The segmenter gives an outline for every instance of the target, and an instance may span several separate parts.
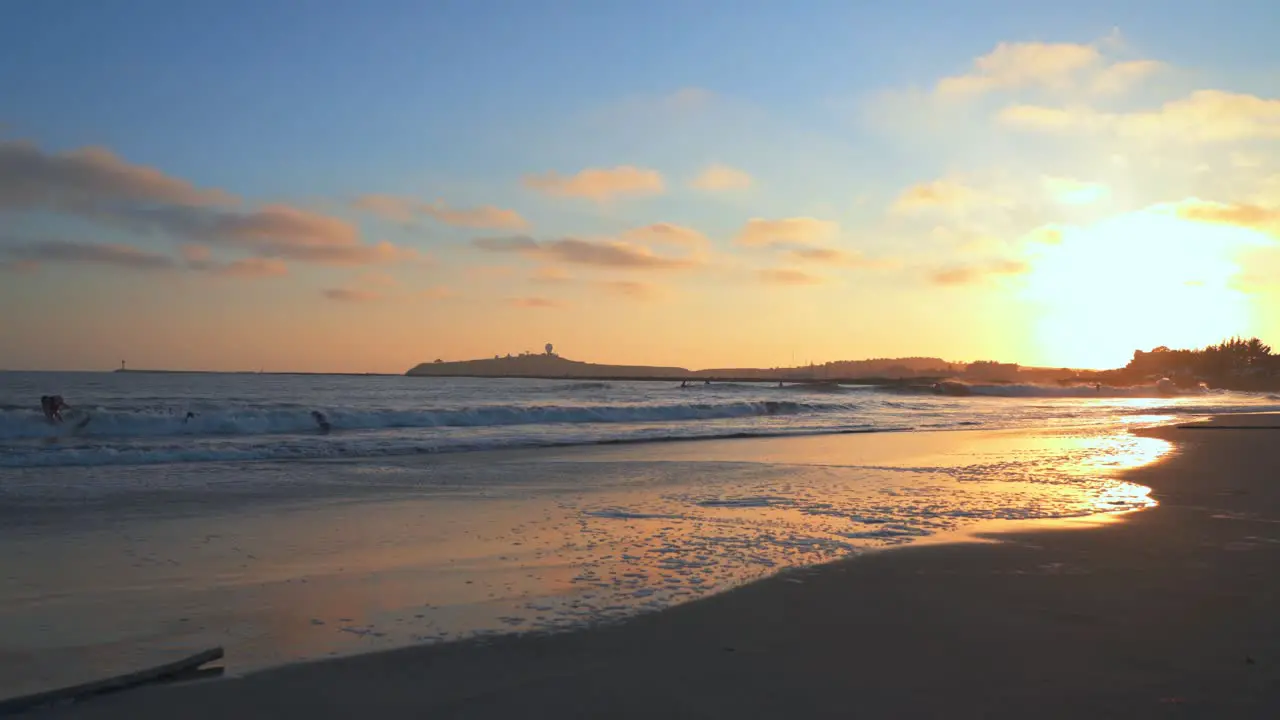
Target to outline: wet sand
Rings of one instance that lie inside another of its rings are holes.
[[[56,710],[45,717],[121,718],[376,717],[1193,717],[1280,717],[1280,435],[1276,429],[1164,430],[1151,431],[1178,444],[1166,461],[1130,472],[1125,478],[1152,487],[1160,506],[1110,522],[1001,534],[995,542],[906,548],[790,572],[713,597],[595,630],[424,647],[290,666],[230,680],[140,689]],[[1234,417],[1227,424],[1277,425],[1276,417]]]

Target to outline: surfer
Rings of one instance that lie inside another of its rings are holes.
[[[62,410],[71,408],[60,395],[53,395],[51,396],[41,396],[41,403],[42,410],[47,420],[51,423],[58,423],[63,422]]]
[[[331,429],[331,425],[324,414],[319,411],[312,411],[311,415],[319,427],[323,432],[329,432]]]

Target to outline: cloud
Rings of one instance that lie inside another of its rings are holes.
[[[647,248],[618,241],[590,241],[573,238],[566,238],[542,243],[541,249],[544,254],[560,261],[578,264],[620,268],[647,269],[673,269],[686,268],[692,266],[692,261],[687,259],[663,257],[655,254]]]
[[[57,264],[95,264],[151,271],[185,270],[219,276],[244,278],[281,276],[287,274],[287,266],[277,259],[255,257],[240,259],[227,263],[215,261],[211,258],[208,248],[196,245],[183,246],[181,263],[169,256],[123,244],[88,243],[62,240],[39,240],[9,248],[4,252],[11,257],[20,258],[19,262],[32,269],[42,263]]]
[[[262,256],[333,265],[366,264],[416,259],[416,252],[383,242],[371,245],[361,242],[359,231],[348,221],[284,204],[272,204],[250,209],[241,209],[239,198],[219,190],[202,189],[149,167],[131,164],[103,148],[84,148],[61,153],[47,153],[28,143],[0,141],[0,210],[47,211],[76,215],[92,222],[110,224],[135,232],[156,232],[185,242],[238,247]]]
[[[715,164],[708,167],[696,178],[692,181],[691,186],[697,189],[711,192],[742,189],[749,188],[753,183],[753,178],[748,172],[725,165]]]
[[[859,253],[823,247],[796,247],[786,251],[786,255],[794,261],[820,263],[828,265],[868,268],[886,267],[890,265],[889,261],[868,259]]]
[[[700,249],[710,245],[707,237],[697,230],[669,223],[656,223],[624,232],[621,236],[623,241],[652,245],[664,245]]]
[[[342,219],[282,204],[272,204],[247,212],[176,207],[146,208],[120,211],[113,217],[133,229],[157,232],[206,244],[237,248],[263,256],[326,265],[347,266],[417,261],[424,259],[414,249],[400,247],[386,241],[370,244],[361,241],[360,234],[354,225]]]
[[[697,262],[688,258],[676,258],[657,255],[650,248],[618,240],[586,240],[575,238],[565,238],[540,242],[526,236],[516,236],[503,238],[476,238],[471,243],[480,249],[492,252],[517,252],[533,257],[574,264],[627,269],[669,270],[693,267]]]
[[[572,275],[562,268],[554,266],[541,266],[532,275],[530,279],[534,282],[543,283],[561,283],[570,282],[574,279]]]
[[[906,189],[890,207],[890,213],[905,214],[923,211],[940,210],[952,212],[964,212],[980,206],[1006,206],[1010,204],[1008,200],[994,194],[974,188],[954,180],[941,179],[915,185]]]
[[[1063,239],[1063,234],[1062,230],[1056,227],[1046,225],[1033,230],[1024,237],[1026,241],[1048,245],[1060,245]]]
[[[399,247],[385,241],[373,244],[362,243],[356,226],[342,219],[282,204],[271,204],[249,211],[224,210],[173,206],[164,207],[121,209],[109,214],[104,218],[136,230],[156,232],[205,244],[239,248],[263,256],[327,265],[361,265],[418,260],[420,255],[412,249]]]
[[[288,274],[288,266],[283,262],[274,258],[251,257],[236,260],[217,266],[212,270],[215,274],[230,277],[247,278],[280,277]]]
[[[824,280],[818,276],[795,269],[765,269],[757,272],[758,279],[768,284],[796,286],[821,284]]]
[[[1164,103],[1158,109],[1123,113],[1101,112],[1086,106],[1071,106],[1060,108],[1031,105],[1011,105],[997,113],[997,121],[1009,127],[1025,131],[1058,133],[1073,132],[1113,134],[1122,138],[1206,143],[1280,138],[1280,100],[1217,90],[1198,90],[1183,98]]]
[[[476,238],[471,241],[472,245],[481,250],[492,252],[536,252],[540,247],[536,240],[528,236],[507,236],[505,237],[490,237]]]
[[[517,230],[529,228],[529,222],[516,211],[487,205],[466,209],[449,207],[442,199],[431,203],[393,195],[373,194],[359,197],[352,203],[355,208],[394,222],[411,223],[423,215],[445,224],[460,227]]]
[[[164,270],[176,268],[176,261],[169,256],[122,244],[102,244],[49,239],[30,242],[6,249],[5,253],[16,260],[37,263],[100,264],[139,270]]]
[[[79,212],[115,203],[154,203],[191,206],[227,204],[235,201],[234,197],[220,190],[197,188],[190,182],[169,176],[153,168],[128,163],[105,148],[89,147],[58,153],[46,153],[34,145],[19,141],[0,141],[0,209],[44,209],[65,212]]]
[[[433,300],[439,300],[448,299],[456,296],[456,293],[450,288],[446,286],[436,286],[417,292],[416,296],[422,299]]]
[[[1229,225],[1263,231],[1280,236],[1280,208],[1274,208],[1248,203],[1234,203],[1230,204],[1195,201],[1185,201],[1177,206],[1176,214],[1183,219],[1209,223]]]
[[[523,180],[525,186],[552,196],[585,198],[600,202],[604,202],[620,196],[636,196],[660,194],[666,190],[662,175],[655,170],[630,166],[619,166],[611,169],[589,168],[567,178],[553,171],[540,175],[526,176]]]
[[[1009,91],[1030,88],[1044,88],[1056,91],[1079,89],[1098,94],[1113,94],[1125,91],[1143,79],[1164,67],[1162,63],[1151,60],[1110,62],[1096,45],[1070,43],[1018,42],[1001,42],[989,53],[975,59],[969,73],[940,79],[935,88],[936,94],[943,97],[973,96],[996,91]]]
[[[819,244],[834,238],[839,234],[839,225],[834,222],[820,220],[808,217],[795,217],[775,220],[755,218],[749,220],[737,236],[737,243],[741,246],[783,248]]]
[[[29,274],[38,271],[40,266],[38,262],[31,260],[19,260],[17,261],[0,261],[0,271],[21,274]]]
[[[1121,94],[1147,77],[1167,68],[1165,64],[1155,60],[1136,60],[1134,61],[1119,62],[1104,68],[1093,78],[1091,90],[1098,94]]]
[[[554,308],[561,307],[563,304],[558,301],[542,297],[515,297],[507,299],[507,303],[515,307],[528,308]]]
[[[1110,189],[1106,184],[1085,182],[1069,178],[1043,176],[1042,182],[1048,194],[1058,203],[1068,205],[1074,205],[1091,204],[1104,199],[1110,195]]]
[[[992,276],[1009,275],[1020,275],[1028,273],[1031,268],[1026,262],[1007,260],[1001,260],[982,265],[961,266],[935,271],[930,276],[930,280],[934,285],[949,286],[957,286],[974,284],[982,281]]]
[[[597,284],[604,290],[609,293],[635,299],[646,300],[655,298],[658,294],[657,288],[651,284],[633,281],[606,281]]]
[[[375,291],[366,289],[342,287],[344,288],[330,288],[322,290],[322,295],[327,298],[334,301],[355,303],[372,302],[381,299],[381,294]]]
[[[359,285],[370,287],[393,288],[397,287],[401,284],[396,277],[383,272],[371,271],[367,271],[362,273],[355,278],[354,282]]]

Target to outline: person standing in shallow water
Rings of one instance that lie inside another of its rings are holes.
[[[61,414],[62,410],[71,408],[60,395],[54,395],[50,396],[46,395],[41,397],[41,408],[47,420],[51,423],[60,423],[64,420]]]

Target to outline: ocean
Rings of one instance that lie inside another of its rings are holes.
[[[1166,399],[1149,386],[1098,392],[1094,388],[1022,385],[974,385],[974,397],[958,398],[872,386],[824,386],[717,383],[682,388],[676,383],[354,376],[102,373],[0,373],[0,468],[125,465],[332,458],[360,458],[527,447],[866,431],[1006,428],[1120,424],[1142,417],[1280,409],[1275,395],[1220,392]],[[50,426],[41,415],[39,397],[59,393],[74,409],[64,426]],[[312,412],[322,412],[332,429],[322,432]],[[90,422],[79,430],[73,426],[87,416]]]
[[[1146,386],[1115,391],[1028,385],[975,385],[967,398],[872,386],[828,387],[717,383],[682,388],[671,382],[597,382],[403,377],[105,373],[0,373],[0,671],[0,697],[124,672],[213,645],[226,646],[232,673],[332,655],[495,633],[558,630],[620,619],[723,591],[760,577],[905,544],[947,541],[993,525],[1106,517],[1154,505],[1148,490],[1119,478],[1122,469],[1154,461],[1170,449],[1164,441],[1131,435],[1127,429],[1216,414],[1280,410],[1273,395],[1213,391],[1165,398]],[[61,394],[72,409],[59,427],[44,422],[38,398]]]

